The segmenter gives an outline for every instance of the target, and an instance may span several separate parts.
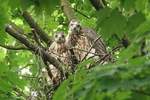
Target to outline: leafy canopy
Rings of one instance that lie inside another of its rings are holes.
[[[110,51],[115,47],[121,43],[125,45],[129,43],[129,46],[126,48],[122,48],[118,51],[113,53],[113,57],[115,58],[116,62],[112,64],[98,65],[93,68],[89,70],[85,69],[86,64],[91,63],[91,61],[85,61],[80,64],[75,74],[70,76],[68,79],[63,82],[54,95],[53,100],[67,100],[65,99],[73,100],[101,100],[105,99],[114,100],[150,100],[150,77],[149,79],[150,73],[150,36],[149,32],[150,28],[150,4],[149,0],[106,0],[108,6],[98,11],[95,10],[90,3],[89,0],[70,0],[73,8],[78,10],[75,13],[78,19],[81,21],[82,25],[87,26],[96,30],[102,36]],[[44,87],[46,83],[40,83],[39,80],[40,72],[44,65],[41,61],[41,59],[33,55],[31,52],[22,50],[16,51],[10,50],[0,47],[0,100],[24,100],[28,98],[33,92],[38,91],[42,91],[38,99],[45,100],[46,98],[44,91]],[[5,25],[10,22],[14,22],[19,26],[24,29],[26,35],[30,37],[31,30],[27,24],[20,15],[20,11],[24,10],[28,10],[32,15],[38,23],[45,31],[51,35],[56,31],[62,30],[67,32],[67,20],[62,11],[60,5],[60,0],[0,0],[0,45],[5,45],[20,46],[21,44],[5,32]],[[143,42],[146,45],[142,46]]]

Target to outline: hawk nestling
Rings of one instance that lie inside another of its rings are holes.
[[[70,21],[69,26],[69,30],[68,35],[66,40],[66,44],[70,47],[69,48],[73,47],[75,48],[74,51],[76,55],[79,60],[79,62],[80,60],[81,62],[86,55],[88,53],[84,51],[89,51],[89,50],[91,47],[92,45],[92,48],[89,54],[90,56],[90,54],[94,54],[95,52],[96,56],[97,54],[99,58],[101,58],[107,54],[106,46],[104,44],[101,38],[98,39],[98,35],[97,34],[94,30],[87,28],[82,28],[79,22],[78,21],[73,19],[73,20]],[[79,49],[76,49],[77,48]]]
[[[49,48],[49,53],[59,61],[60,61],[61,64],[62,62],[62,66],[65,72],[69,73],[74,71],[74,66],[75,68],[74,64],[73,66],[72,55],[69,49],[67,49],[67,47],[65,43],[66,39],[65,38],[64,32],[57,32],[54,36],[54,41]],[[60,74],[56,68],[54,66],[50,65],[50,68],[54,77],[55,78],[59,79],[60,75]]]

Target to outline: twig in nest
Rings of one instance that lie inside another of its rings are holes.
[[[112,54],[124,46],[121,44],[113,48],[111,52]]]
[[[100,36],[95,40],[94,41],[94,42],[90,48],[87,53],[83,58],[81,61],[81,62],[86,59],[86,58],[94,46],[97,41],[102,37]]]
[[[85,52],[89,52],[90,54],[94,54],[96,56],[100,56],[96,53],[90,52],[86,50],[78,48],[73,47],[72,49],[74,49]]]
[[[122,47],[124,46],[120,45],[118,46],[116,46],[116,47],[112,49],[112,51],[102,57],[101,59],[96,62],[101,63],[103,64],[107,59],[108,61],[108,57],[110,59],[111,54],[112,54]]]
[[[33,27],[31,30],[34,36],[34,39],[35,41],[38,45],[39,46],[43,48],[44,48],[42,44],[41,43],[40,38],[35,29]]]
[[[21,97],[19,96],[21,96],[25,98],[27,98],[27,96],[23,91],[16,87],[12,87],[13,89],[13,91],[15,91],[17,96]]]

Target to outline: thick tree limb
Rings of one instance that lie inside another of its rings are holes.
[[[0,44],[0,48],[1,47],[11,50],[28,50],[28,48],[21,46],[23,47],[16,47],[9,45]]]
[[[69,21],[73,19],[76,19],[74,11],[71,6],[70,2],[67,0],[61,0],[61,6],[63,11],[65,15],[68,19]]]
[[[23,17],[30,26],[31,28],[35,29],[37,33],[40,37],[42,41],[43,41],[47,44],[51,44],[52,42],[51,38],[48,36],[48,34],[43,31],[40,27],[34,20],[31,16],[27,11],[24,11],[22,15]]]
[[[49,53],[44,50],[44,49],[37,46],[33,44],[29,41],[28,40],[24,35],[21,35],[24,33],[21,33],[14,29],[16,28],[12,27],[14,26],[10,24],[8,26],[7,24],[5,31],[18,40],[27,47],[29,48],[29,50],[42,57],[45,64],[47,64],[47,62],[48,62],[56,67],[56,69],[58,69],[61,73],[62,76],[63,74],[63,70],[60,63],[58,62],[60,61],[58,61],[53,57],[48,54]]]
[[[40,38],[35,29],[30,30],[32,31],[34,38],[35,41],[38,45],[39,46],[43,48],[44,48],[41,42]]]

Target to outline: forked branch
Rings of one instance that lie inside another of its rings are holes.
[[[30,26],[31,28],[35,29],[35,30],[40,37],[42,41],[44,41],[47,45],[51,43],[52,41],[50,37],[49,38],[48,34],[43,31],[40,27],[34,20],[30,14],[26,11],[24,11],[22,15],[23,17]]]

